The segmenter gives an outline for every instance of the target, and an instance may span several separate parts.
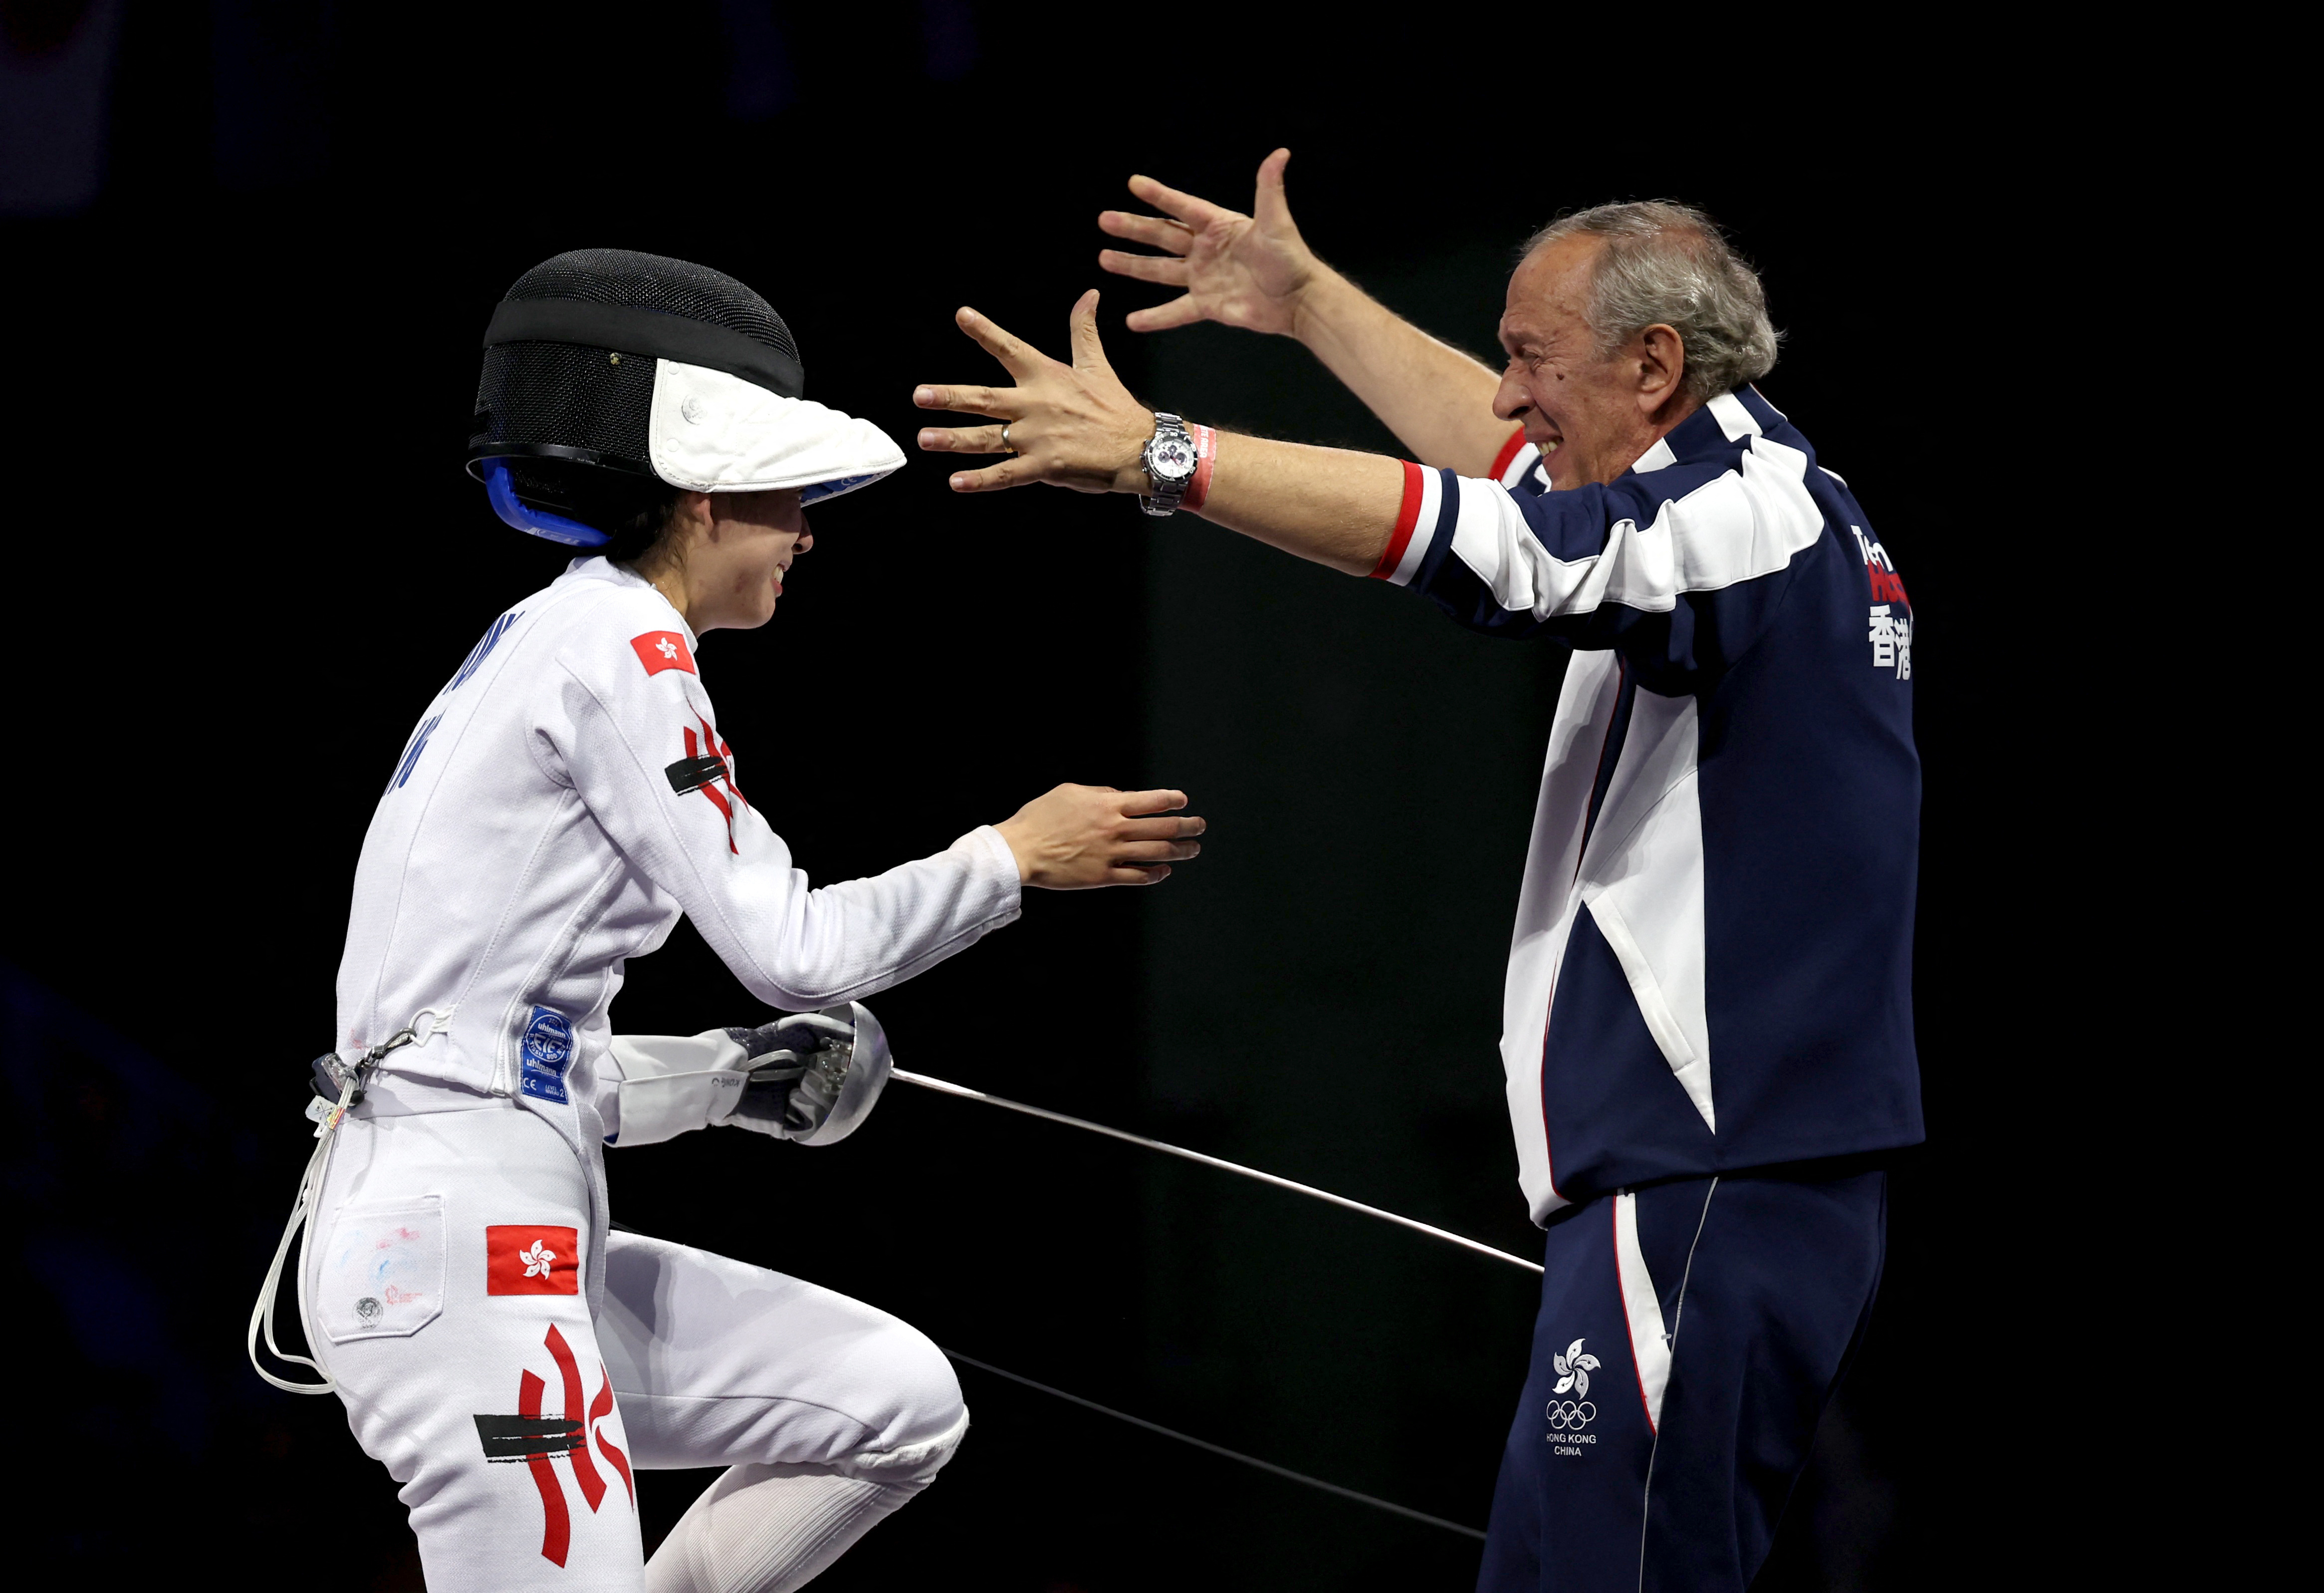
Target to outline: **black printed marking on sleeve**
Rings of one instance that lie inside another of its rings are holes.
[[[707,755],[679,760],[667,766],[665,773],[674,792],[682,796],[726,775],[726,765],[717,755]]]
[[[539,1416],[475,1414],[474,1418],[487,1461],[516,1461],[533,1456],[568,1453],[583,1447],[582,1425],[578,1421]]]

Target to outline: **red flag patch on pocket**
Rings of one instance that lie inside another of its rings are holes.
[[[568,1227],[503,1225],[487,1227],[487,1295],[577,1294],[577,1229]]]
[[[633,637],[631,644],[650,676],[669,669],[678,669],[689,673],[699,675],[684,638],[676,632],[653,632]]]

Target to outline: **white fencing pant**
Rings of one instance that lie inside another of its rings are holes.
[[[609,1236],[601,1315],[588,1311],[586,1172],[549,1125],[512,1103],[472,1097],[475,1107],[392,1116],[389,1102],[369,1102],[341,1126],[305,1264],[308,1337],[337,1385],[357,1441],[401,1483],[429,1588],[673,1593],[784,1593],[801,1585],[931,1479],[964,1435],[967,1418],[953,1368],[931,1341],[900,1320],[829,1290],[706,1253],[632,1234]],[[729,1466],[645,1567],[634,1502],[634,1470]]]

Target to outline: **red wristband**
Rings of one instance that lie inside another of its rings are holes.
[[[1194,440],[1198,460],[1195,471],[1180,500],[1179,507],[1190,511],[1198,511],[1203,507],[1211,484],[1215,454],[1215,431],[1210,427],[1190,423],[1188,429]]]

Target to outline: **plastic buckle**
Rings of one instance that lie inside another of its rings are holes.
[[[348,1100],[349,1105],[358,1104],[364,1098],[360,1081],[365,1070],[361,1062],[352,1068],[341,1061],[337,1053],[326,1053],[310,1063],[311,1083],[314,1095],[332,1107],[337,1105],[351,1076],[358,1079],[357,1087]]]

